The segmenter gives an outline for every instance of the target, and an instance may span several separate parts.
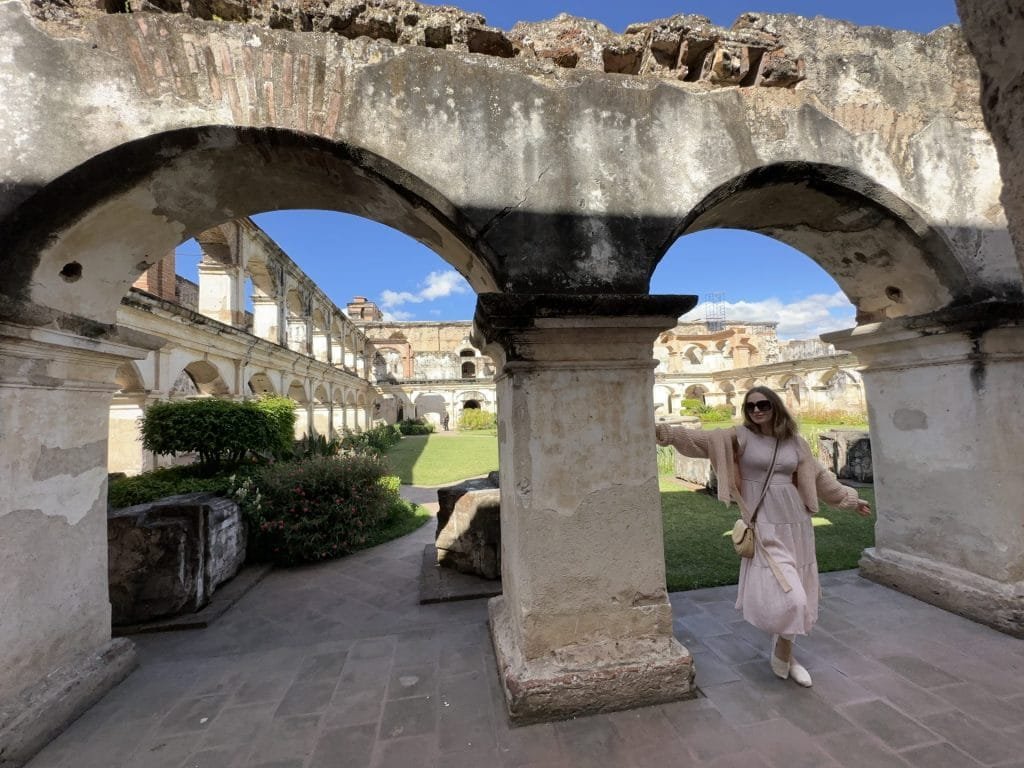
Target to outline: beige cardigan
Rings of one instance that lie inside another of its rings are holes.
[[[746,426],[704,431],[660,423],[655,428],[658,445],[670,445],[684,455],[696,458],[709,458],[718,478],[718,498],[727,504],[736,500],[745,518],[750,519],[739,490],[740,481],[738,460],[744,449],[749,432]],[[812,456],[809,445],[802,437],[796,436],[799,461],[793,479],[806,509],[812,515],[819,511],[819,498],[842,509],[856,511],[859,497],[855,490],[842,484]],[[738,445],[738,454],[733,448]]]

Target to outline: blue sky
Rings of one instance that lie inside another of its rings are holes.
[[[436,254],[397,231],[351,215],[321,211],[277,211],[252,217],[342,308],[355,295],[365,296],[379,303],[390,318],[410,320],[464,320],[472,317],[476,297],[465,281]],[[729,319],[779,322],[779,335],[784,338],[807,338],[853,325],[853,309],[830,277],[805,255],[767,237],[733,230],[714,230],[681,237],[664,258],[652,278],[651,293],[724,294],[723,306]],[[628,24],[689,12],[707,16],[716,24],[728,26],[744,11],[757,11],[831,17],[865,25],[877,25],[923,32],[957,21],[954,0],[730,0],[634,0],[630,2],[595,2],[591,0],[472,0],[455,4],[466,10],[482,13],[491,25],[509,29],[517,20],[542,21],[563,12],[594,19],[621,33]],[[179,249],[179,272],[194,280],[198,246],[191,240]],[[702,319],[705,312],[700,304],[690,315]]]

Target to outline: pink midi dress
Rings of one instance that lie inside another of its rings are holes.
[[[749,623],[769,633],[784,635],[808,634],[818,617],[819,585],[813,525],[793,479],[799,460],[796,439],[789,439],[780,444],[775,466],[755,523],[756,535],[763,547],[757,546],[753,558],[742,558],[736,607]],[[751,512],[759,497],[774,449],[775,439],[747,429],[747,438],[739,461],[742,480],[740,488],[744,500]],[[765,560],[765,550],[770,554],[792,588],[790,592],[785,592]]]

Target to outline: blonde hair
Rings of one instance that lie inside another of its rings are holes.
[[[755,432],[760,433],[760,428],[751,420],[746,408],[746,404],[750,395],[755,392],[764,396],[772,405],[772,419],[770,429],[770,433],[780,440],[786,440],[798,435],[798,425],[777,393],[769,387],[763,386],[755,386],[746,392],[743,399],[742,412],[744,425]]]

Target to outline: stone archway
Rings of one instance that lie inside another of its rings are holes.
[[[1004,457],[1019,455],[1024,416],[1002,406],[1023,365],[1021,259],[1011,250],[995,180],[996,159],[974,100],[975,85],[949,76],[974,67],[958,39],[941,34],[887,57],[887,31],[778,17],[759,20],[781,56],[788,40],[799,40],[808,76],[798,90],[763,78],[694,83],[663,72],[564,72],[510,59],[498,66],[482,55],[179,18],[174,14],[119,14],[81,20],[51,36],[20,3],[0,3],[0,35],[16,47],[1,138],[0,239],[6,275],[0,286],[0,347],[5,421],[37,427],[0,437],[4,481],[18,503],[0,514],[0,558],[15,575],[0,584],[33,583],[31,597],[1,586],[12,619],[0,626],[0,699],[36,685],[80,655],[108,649],[106,675],[131,655],[124,644],[111,644],[103,567],[107,409],[117,367],[154,345],[113,327],[116,308],[132,279],[183,239],[238,216],[287,206],[341,210],[386,223],[427,244],[479,290],[476,345],[496,361],[500,425],[505,595],[491,603],[491,624],[512,715],[522,721],[662,701],[691,693],[692,657],[673,637],[664,577],[651,429],[654,339],[694,303],[690,297],[645,296],[653,268],[676,236],[702,228],[732,225],[768,234],[796,245],[833,275],[858,307],[860,328],[828,339],[859,354],[873,407],[877,469],[888,477],[870,573],[998,624],[1020,626],[1012,610],[1021,591],[1024,536],[1015,526],[1020,472]],[[922,410],[921,392],[973,408],[951,415]],[[849,49],[871,50],[869,79],[844,64]],[[364,351],[352,348],[352,364],[365,371]],[[952,446],[972,446],[970,468]],[[394,99],[371,97],[385,81]],[[22,126],[40,126],[26,143]]]

